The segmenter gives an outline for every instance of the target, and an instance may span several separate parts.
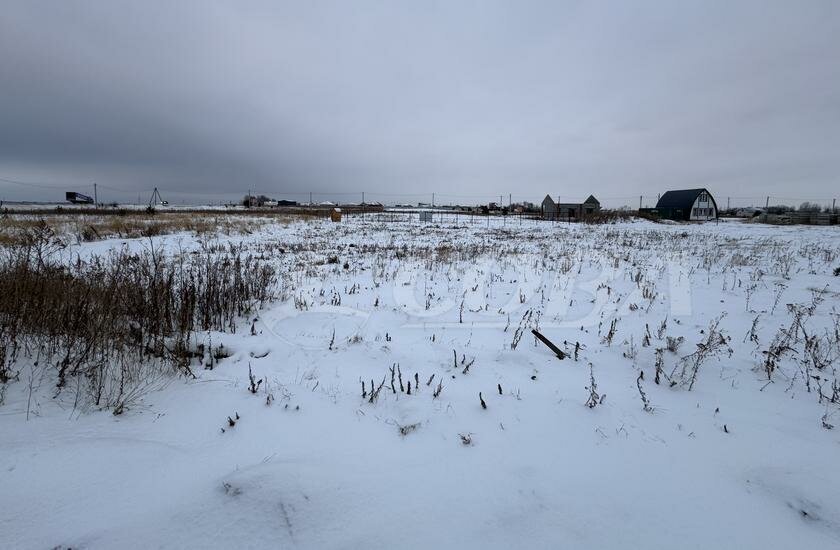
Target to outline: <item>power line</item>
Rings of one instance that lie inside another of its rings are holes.
[[[127,189],[117,188],[105,185],[99,184],[98,185],[99,188],[104,189],[111,191],[127,193],[134,193],[141,192],[139,193],[150,192],[154,191],[151,188],[147,189],[136,189],[138,188]]]

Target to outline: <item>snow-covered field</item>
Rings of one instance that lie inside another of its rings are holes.
[[[214,244],[240,243],[279,267],[277,298],[233,333],[205,333],[201,336],[232,353],[208,369],[194,361],[195,379],[172,377],[119,414],[78,405],[71,388],[57,394],[52,371],[29,364],[5,387],[0,422],[0,548],[762,548],[840,548],[840,428],[838,369],[840,352],[840,227],[775,227],[743,224],[661,225],[644,222],[592,226],[539,223],[417,225],[352,218],[337,224],[318,220],[263,226],[251,236],[169,235],[152,239],[85,243],[62,251],[69,262],[121,248],[166,250],[172,256]],[[562,361],[530,333],[537,329],[568,354]],[[259,388],[249,392],[249,365]]]

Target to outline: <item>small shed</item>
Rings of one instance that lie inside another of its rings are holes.
[[[333,208],[330,214],[330,217],[331,221],[336,222],[340,222],[342,219],[342,213],[340,208]]]

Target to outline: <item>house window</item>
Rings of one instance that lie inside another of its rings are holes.
[[[699,202],[703,203],[708,202],[708,194],[704,192],[700,194],[699,198]]]

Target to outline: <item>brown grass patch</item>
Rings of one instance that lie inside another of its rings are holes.
[[[27,239],[27,234],[43,225],[47,226],[57,237],[70,239],[77,242],[84,242],[115,238],[128,239],[179,233],[207,234],[216,233],[229,235],[238,234],[249,234],[268,224],[288,224],[295,218],[287,214],[268,214],[257,216],[245,216],[209,211],[205,214],[192,212],[188,213],[168,212],[163,213],[123,212],[111,215],[71,215],[46,212],[42,215],[23,215],[5,214],[0,225],[0,246],[23,245]]]

